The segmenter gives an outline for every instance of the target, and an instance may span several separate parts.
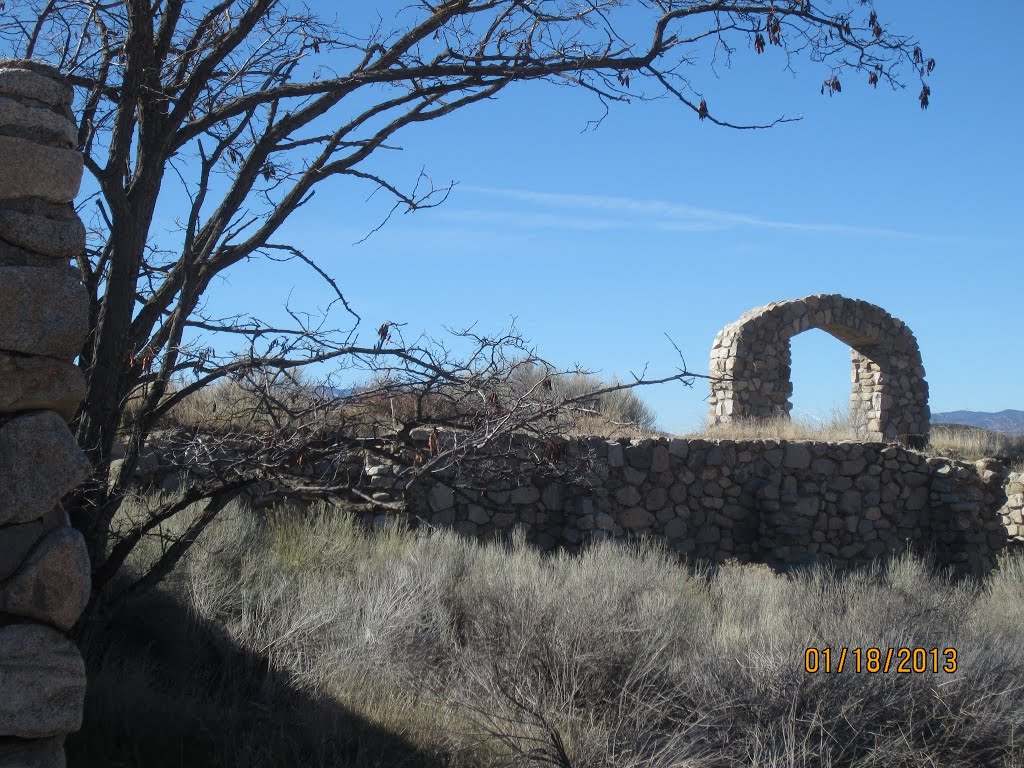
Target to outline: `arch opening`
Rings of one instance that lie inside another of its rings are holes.
[[[839,431],[853,428],[853,406],[857,388],[851,361],[851,347],[822,329],[813,328],[793,336],[790,340],[791,367],[790,417],[794,420],[817,428]]]

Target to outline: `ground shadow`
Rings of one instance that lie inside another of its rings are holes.
[[[450,762],[444,755],[428,754],[403,738],[372,723],[333,700],[300,690],[287,676],[270,668],[266,657],[238,647],[211,623],[203,621],[167,595],[157,593],[126,607],[87,651],[88,686],[82,730],[68,738],[66,748],[69,768],[242,768],[328,766],[343,768],[368,768],[388,766],[438,768]]]

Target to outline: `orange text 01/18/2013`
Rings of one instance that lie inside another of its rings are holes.
[[[853,671],[857,673],[887,673],[891,671],[898,673],[953,672],[957,671],[957,651],[953,648],[940,648],[906,647],[895,648],[859,647],[849,648],[844,646],[840,648],[807,648],[805,652],[805,669],[806,673]]]

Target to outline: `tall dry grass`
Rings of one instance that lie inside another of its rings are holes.
[[[260,518],[240,506],[210,528],[158,595],[136,604],[112,630],[107,646],[92,648],[85,729],[68,743],[72,766],[102,765],[189,766],[541,766],[678,768],[684,766],[1007,766],[1024,764],[1020,711],[1024,701],[1024,560],[1010,557],[986,583],[951,582],[914,555],[839,579],[824,568],[777,576],[763,568],[728,564],[716,571],[692,573],[655,545],[598,545],[577,556],[540,554],[518,539],[511,546],[473,543],[446,531],[364,530],[344,513],[324,506],[306,517],[283,511]],[[803,652],[812,646],[956,648],[959,667],[954,673],[806,673]],[[135,565],[159,551],[156,539]]]
[[[754,440],[758,439],[811,440],[830,442],[866,440],[867,436],[866,426],[850,410],[833,409],[824,419],[813,419],[808,417],[792,418],[782,417],[745,419],[723,424],[710,424],[706,422],[701,428],[682,436],[692,438],[713,439]]]
[[[982,458],[995,457],[1013,460],[1015,468],[1021,469],[1024,458],[1024,435],[1008,434],[982,428],[965,425],[932,424],[929,444],[926,450],[934,455],[940,455],[967,461],[975,461]]]

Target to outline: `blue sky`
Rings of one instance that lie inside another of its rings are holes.
[[[849,80],[835,98],[819,95],[824,69],[804,59],[789,73],[778,49],[738,52],[732,67],[713,72],[700,60],[691,72],[713,112],[739,122],[802,114],[803,120],[764,131],[733,131],[702,122],[670,101],[615,106],[598,130],[582,132],[603,108],[587,93],[535,82],[397,137],[401,149],[373,161],[392,181],[412,183],[422,167],[438,182],[458,182],[444,206],[397,217],[364,244],[352,245],[378,223],[391,203],[365,185],[341,180],[323,188],[278,237],[302,248],[332,274],[363,319],[362,338],[369,342],[381,321],[405,322],[407,338],[420,330],[442,336],[444,326],[501,330],[513,318],[541,355],[564,367],[579,366],[622,378],[645,368],[651,377],[673,373],[679,361],[666,333],[682,350],[690,370],[706,374],[711,343],[718,329],[755,305],[817,293],[839,293],[878,304],[910,325],[921,345],[934,410],[1024,408],[1021,281],[1024,254],[1020,85],[1016,58],[1018,33],[1007,21],[1018,6],[1006,0],[986,4],[985,12],[951,12],[963,5],[912,0],[877,0],[881,23],[919,38],[926,54],[937,59],[930,110],[920,110],[913,81],[901,92]],[[214,310],[252,311],[272,319],[289,293],[292,305],[318,306],[330,296],[301,265],[247,264],[230,272],[211,298]],[[811,331],[794,339],[794,412],[818,418],[849,396],[849,350],[823,332]],[[691,391],[674,384],[642,391],[667,431],[696,427],[706,410],[707,385],[699,380]]]

